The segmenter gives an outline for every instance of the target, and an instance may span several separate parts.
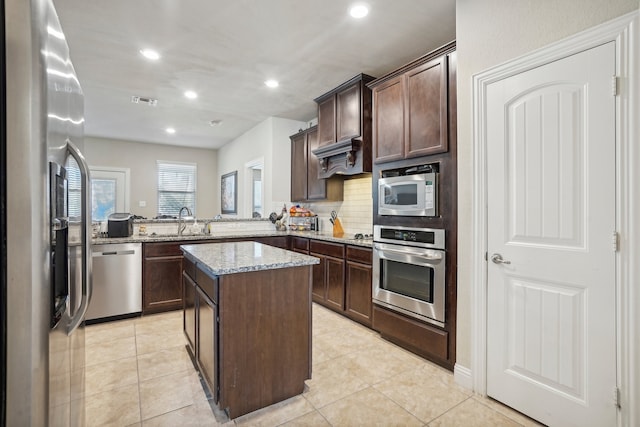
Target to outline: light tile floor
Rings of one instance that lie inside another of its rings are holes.
[[[451,373],[380,338],[377,333],[318,305],[313,304],[313,378],[309,380],[303,394],[230,421],[218,411],[214,415],[186,351],[180,311],[88,326],[86,330],[86,400],[88,426],[206,426],[226,425],[253,426],[539,426],[535,422],[494,401],[477,396],[455,384]]]

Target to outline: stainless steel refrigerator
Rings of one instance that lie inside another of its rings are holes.
[[[69,56],[69,50],[51,0],[0,0],[2,4],[3,46],[1,70],[2,78],[2,133],[2,254],[3,270],[1,300],[2,344],[2,423],[7,426],[73,426],[85,424],[85,350],[84,317],[91,295],[90,212],[90,185],[88,168],[82,155],[84,112],[82,91]]]

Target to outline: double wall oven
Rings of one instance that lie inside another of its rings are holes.
[[[387,170],[382,170],[376,184],[377,190],[377,215],[374,224],[373,249],[373,274],[372,295],[374,304],[393,310],[434,325],[445,327],[446,262],[445,241],[445,230],[440,228],[424,228],[424,224],[442,224],[438,201],[440,164],[436,162],[431,164],[409,165]]]
[[[373,290],[372,295],[374,303],[441,327],[445,325],[446,257],[445,248],[445,231],[441,229],[413,228],[397,226],[374,225],[373,260]]]

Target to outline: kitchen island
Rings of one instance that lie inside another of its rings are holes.
[[[229,242],[204,244],[181,245],[184,254],[183,271],[184,330],[190,353],[208,388],[214,401],[231,419],[303,393],[304,381],[311,378],[311,300],[312,266],[319,262],[318,258],[254,242]]]

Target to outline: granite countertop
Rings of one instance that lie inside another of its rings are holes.
[[[214,276],[255,271],[303,266],[319,264],[318,258],[286,250],[255,242],[228,242],[220,243],[185,245],[180,247],[184,253],[185,257],[196,263],[205,271]]]
[[[214,242],[219,239],[239,238],[270,237],[285,236],[289,235],[344,244],[354,245],[372,248],[372,239],[354,239],[352,235],[345,234],[343,237],[334,237],[329,233],[310,231],[249,231],[235,230],[233,231],[217,232],[211,235],[205,234],[192,235],[186,234],[179,236],[175,234],[167,235],[159,234],[137,235],[121,238],[96,238],[92,239],[92,244],[106,244],[125,243],[177,242],[198,241],[205,240]]]

